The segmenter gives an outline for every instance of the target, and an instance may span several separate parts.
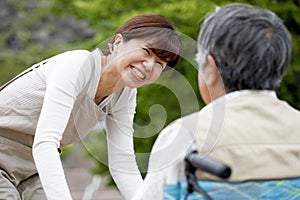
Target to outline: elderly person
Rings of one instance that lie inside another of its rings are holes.
[[[207,105],[199,111],[177,120],[162,131],[153,148],[149,165],[149,171],[144,186],[145,200],[152,194],[157,193],[157,199],[172,197],[172,199],[180,199],[185,194],[183,180],[183,157],[189,148],[196,148],[202,156],[207,156],[228,164],[232,170],[231,177],[226,181],[201,171],[197,173],[201,185],[213,199],[246,199],[277,199],[283,197],[293,197],[298,194],[296,190],[300,185],[300,144],[299,134],[300,126],[300,112],[278,98],[275,92],[278,88],[290,61],[291,53],[291,41],[288,31],[279,18],[272,11],[244,4],[230,4],[209,15],[204,22],[201,28],[198,39],[198,51],[196,58],[199,67],[198,72],[199,90],[204,101]],[[162,194],[164,185],[167,189],[165,195]]]

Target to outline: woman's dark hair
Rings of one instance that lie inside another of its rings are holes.
[[[164,17],[160,15],[156,14],[144,14],[133,17],[129,20],[121,27],[114,34],[121,34],[126,42],[132,39],[146,39],[148,43],[148,48],[159,58],[167,62],[167,66],[172,68],[176,66],[180,58],[181,50],[181,42],[178,34],[173,27],[169,21]],[[112,44],[114,41],[113,37]]]

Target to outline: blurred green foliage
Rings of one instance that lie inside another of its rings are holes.
[[[216,0],[212,1],[200,0],[153,0],[149,1],[129,0],[54,0],[50,1],[42,0],[44,6],[32,8],[32,12],[22,21],[9,28],[16,32],[22,44],[20,53],[8,48],[4,44],[10,31],[1,32],[0,41],[0,85],[18,73],[38,61],[66,50],[80,48],[92,50],[101,43],[111,37],[116,29],[132,16],[143,13],[157,13],[166,16],[180,32],[184,41],[184,56],[176,69],[168,71],[155,83],[147,87],[139,89],[137,100],[137,113],[135,117],[135,145],[139,167],[142,172],[146,172],[148,155],[159,131],[175,119],[196,111],[204,106],[199,94],[197,86],[197,69],[194,61],[195,45],[200,23],[208,12],[213,11],[216,6],[238,1],[226,1]],[[293,57],[291,65],[278,92],[279,97],[287,101],[296,108],[300,109],[300,24],[300,2],[296,0],[268,0],[264,1],[256,0],[242,0],[238,2],[244,2],[270,9],[280,16],[291,33],[293,42]],[[62,17],[67,16],[74,16],[78,19],[88,20],[91,25],[97,33],[90,39],[61,43],[45,47],[37,45],[29,41],[30,33],[28,29],[40,19],[49,14]],[[97,156],[101,154],[106,155],[105,133],[93,134],[93,139],[84,142],[89,156],[93,157],[99,166],[94,173],[107,173],[106,158]],[[26,12],[24,2],[20,0],[12,0],[12,5],[16,11]]]

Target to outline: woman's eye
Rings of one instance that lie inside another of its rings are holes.
[[[152,55],[150,50],[146,48],[142,48],[148,55]],[[160,61],[155,62],[158,64],[163,68],[165,67],[164,63]]]
[[[163,63],[158,61],[157,63],[163,68],[164,68],[164,64]]]
[[[150,55],[151,54],[149,50],[146,48],[142,48],[146,53]]]

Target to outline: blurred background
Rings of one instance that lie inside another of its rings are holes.
[[[151,0],[147,1],[133,0],[8,0],[0,0],[0,85],[4,83],[33,64],[53,55],[69,50],[78,49],[86,49],[91,51],[104,43],[113,35],[115,30],[131,17],[143,13],[154,13],[161,14],[168,18],[182,35],[184,42],[183,58],[175,71],[166,72],[157,82],[147,87],[138,89],[137,104],[137,113],[135,117],[135,145],[138,164],[144,176],[147,168],[147,159],[153,143],[159,132],[172,121],[178,118],[201,109],[204,105],[200,97],[197,86],[197,71],[194,56],[196,52],[195,45],[200,24],[205,14],[214,10],[217,5],[222,5],[238,1],[198,0]],[[280,98],[287,101],[296,108],[300,110],[300,0],[246,0],[240,1],[272,10],[281,18],[291,33],[293,44],[293,56],[291,65],[277,93]],[[96,129],[89,137],[82,141],[79,154],[83,154],[85,160],[92,163],[90,170],[90,174],[108,174],[107,164],[105,131]],[[63,159],[70,160],[71,152],[76,152],[73,145],[64,149]]]

